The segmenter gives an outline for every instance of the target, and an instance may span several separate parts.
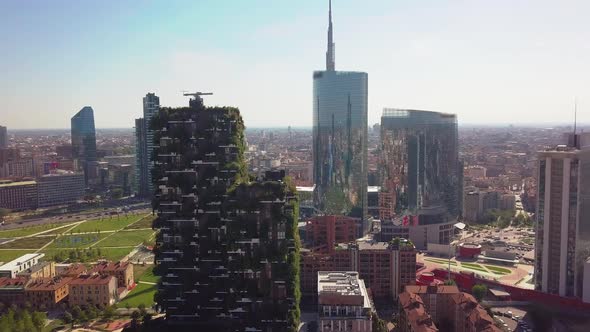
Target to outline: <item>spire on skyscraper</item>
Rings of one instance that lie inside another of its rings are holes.
[[[329,19],[328,38],[328,42],[326,56],[326,70],[329,71],[334,71],[335,69],[335,45],[333,41],[333,34],[332,17],[331,4],[331,0],[329,0]]]

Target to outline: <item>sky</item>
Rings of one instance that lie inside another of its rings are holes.
[[[70,128],[70,117],[86,105],[93,106],[97,128],[133,127],[135,119],[142,115],[142,97],[149,92],[156,92],[163,106],[188,106],[188,98],[182,96],[182,90],[212,92],[213,96],[204,97],[206,105],[239,106],[247,127],[293,127],[312,126],[312,71],[325,69],[328,16],[328,0],[178,0],[147,1],[114,0],[88,1],[0,0],[0,124],[13,128]],[[383,107],[421,109],[458,114],[460,124],[572,123],[574,100],[578,99],[578,122],[590,123],[590,11],[590,0],[333,0],[333,15],[337,70],[366,71],[369,76],[369,124],[379,122]]]

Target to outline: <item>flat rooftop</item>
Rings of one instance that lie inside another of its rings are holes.
[[[318,295],[337,295],[343,297],[363,297],[363,308],[371,308],[369,297],[363,280],[359,278],[358,272],[340,272],[318,271]]]
[[[19,182],[12,182],[4,183],[0,184],[0,188],[19,186],[36,185],[37,182],[35,181],[21,181]]]
[[[4,270],[2,271],[8,270],[12,271],[13,270],[18,266],[27,262],[35,258],[39,259],[45,256],[45,255],[41,253],[36,253],[38,254],[26,254],[7,263],[1,266],[0,265],[0,270]]]

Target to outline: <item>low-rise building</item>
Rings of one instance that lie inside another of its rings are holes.
[[[399,307],[400,311],[398,328],[400,332],[432,332],[439,331],[432,318],[428,313],[421,297],[415,293],[404,292],[399,295]]]
[[[38,179],[38,207],[45,207],[75,203],[78,200],[82,199],[85,193],[84,175],[80,173],[62,171],[58,173],[45,175]]]
[[[55,265],[54,261],[44,261],[46,262],[41,262],[17,274],[28,279],[49,278],[53,278],[56,276]]]
[[[12,305],[13,304],[19,306],[25,304],[25,287],[28,282],[27,278],[16,278],[0,277],[0,302],[6,306]]]
[[[0,184],[0,208],[4,208],[14,210],[18,210],[35,209],[37,206],[37,183],[34,181],[21,181],[19,182],[5,181]]]
[[[1,266],[0,267],[0,277],[15,278],[18,274],[27,270],[38,264],[40,259],[46,255],[38,253],[36,254],[26,254],[7,263]]]
[[[118,297],[117,288],[117,278],[107,275],[102,275],[94,274],[92,275],[83,275],[72,280],[69,284],[69,299],[68,301],[70,305],[94,305],[109,306],[115,303]]]
[[[71,264],[57,264],[56,267],[56,273],[59,275],[63,277],[67,277],[76,278],[80,276],[80,275],[87,274],[87,269],[85,265],[78,263],[75,263]]]
[[[113,276],[117,278],[119,288],[120,287],[129,287],[134,284],[133,265],[128,262],[99,262],[91,269],[90,273],[97,273],[100,275],[104,275]]]
[[[58,277],[56,278],[43,278],[35,279],[28,283],[25,289],[25,296],[27,301],[36,308],[44,308],[49,309],[54,307],[66,299],[69,293],[69,284],[72,279],[70,278],[62,278]]]
[[[318,315],[319,331],[324,332],[340,331],[363,332],[372,332],[371,313],[372,309],[370,300],[363,280],[359,278],[358,272],[326,272],[320,271],[318,274]]]

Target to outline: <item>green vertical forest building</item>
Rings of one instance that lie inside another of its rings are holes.
[[[156,297],[157,304],[166,314],[166,323],[179,329],[185,327],[200,331],[295,331],[299,321],[299,241],[296,229],[298,214],[298,202],[295,189],[283,171],[270,171],[263,178],[253,179],[247,173],[244,157],[244,125],[238,109],[229,107],[206,107],[197,95],[186,108],[162,108],[150,125],[155,132],[154,151],[156,163],[153,174],[154,187],[157,188],[152,205],[159,215],[153,226],[160,230],[155,248],[156,272],[161,276]]]

